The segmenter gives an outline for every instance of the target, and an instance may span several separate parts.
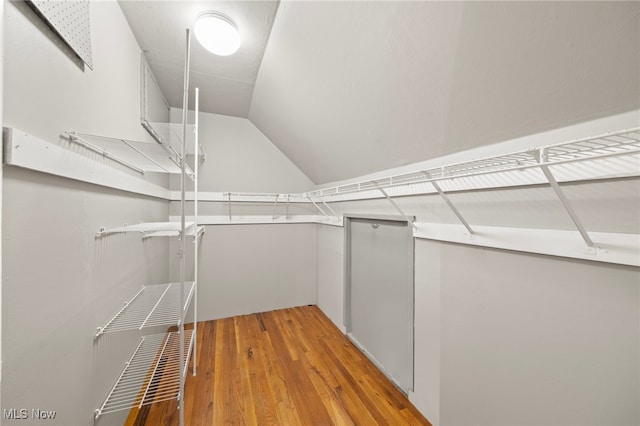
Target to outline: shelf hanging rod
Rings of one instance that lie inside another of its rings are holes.
[[[90,150],[114,161],[138,173],[142,174],[146,173],[142,169],[99,147],[90,143],[78,136],[78,134],[74,132],[64,132],[69,136],[69,140],[86,148]]]

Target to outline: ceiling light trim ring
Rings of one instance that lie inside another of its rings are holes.
[[[239,32],[239,30],[235,22],[227,15],[221,12],[217,11],[203,11],[198,14],[196,18],[196,24],[200,20],[205,17],[210,17],[217,18],[226,22],[232,26],[235,30]]]
[[[223,13],[216,11],[203,11],[198,14],[196,20],[194,27],[194,33],[196,38],[205,49],[216,55],[223,56],[227,56],[231,55],[237,51],[242,43],[240,33],[238,28],[234,21],[228,16]],[[215,33],[216,29],[219,33]]]

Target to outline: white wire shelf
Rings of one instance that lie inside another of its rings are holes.
[[[182,310],[180,306],[181,296],[180,291],[181,283],[159,284],[144,286],[134,297],[124,304],[123,308],[110,320],[103,326],[98,328],[96,337],[106,333],[133,330],[141,330],[146,327],[175,325],[179,324],[187,310],[194,292],[195,282],[185,282],[182,297],[184,304]]]
[[[179,144],[176,140],[177,136],[171,138],[172,143],[145,142],[70,131],[66,133],[70,141],[100,155],[108,158],[138,173],[143,174],[150,172],[176,174],[180,174],[182,159]],[[188,161],[185,165],[186,174],[193,180],[195,175]]]
[[[146,122],[147,126],[151,128],[155,138],[159,140],[161,144],[172,146],[169,149],[178,153],[181,151],[182,133],[183,129],[181,123],[151,122]],[[186,155],[195,155],[195,125],[191,124],[187,124],[187,138],[185,146]],[[198,153],[200,156],[204,156],[201,145],[198,145]]]
[[[640,175],[640,128],[633,128],[603,135],[516,152],[448,165],[413,171],[401,174],[366,180],[310,191],[302,195],[307,197],[338,201],[371,197],[380,198],[380,189],[390,189],[388,196],[399,196],[435,192],[430,182],[442,182],[443,190],[455,190],[485,188],[502,186],[536,184],[547,182],[539,169],[542,164],[551,167],[561,180],[582,180]]]
[[[102,237],[108,235],[120,233],[137,232],[142,234],[143,238],[160,237],[168,237],[179,236],[181,231],[181,222],[148,222],[130,225],[126,224],[124,226],[113,228],[102,228],[97,232],[96,237]],[[187,222],[185,225],[185,234],[188,236],[194,236],[199,237],[204,231],[204,227],[200,226],[196,226],[193,222]]]
[[[178,398],[180,397],[180,386],[181,378],[186,376],[187,369],[193,345],[193,334],[191,330],[184,330],[184,349],[183,370],[180,369],[180,336],[178,332],[172,332],[164,334],[143,336],[137,347],[109,394],[100,408],[95,411],[95,420],[105,414]]]

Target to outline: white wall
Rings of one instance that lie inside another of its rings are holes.
[[[416,387],[411,399],[434,424],[451,425],[478,424],[638,424],[638,337],[637,268],[631,268],[494,250],[486,250],[419,239],[416,244],[416,361]]]
[[[199,140],[207,157],[205,162],[200,166],[199,175],[200,191],[269,192],[279,192],[286,193],[307,191],[315,185],[280,151],[248,119],[201,112],[199,116]],[[171,108],[171,122],[182,123],[182,109]],[[193,114],[191,110],[189,121],[193,123]]]
[[[440,269],[431,265],[439,265],[441,261],[440,251],[432,248],[437,244],[425,244],[420,240],[416,240],[414,247],[414,347],[414,389],[410,396],[410,400],[430,421],[434,425],[441,425],[440,407],[441,348],[441,313],[440,298],[441,278]]]
[[[344,228],[331,226],[317,225],[317,287],[316,304],[338,328],[345,332],[344,315],[344,299],[345,295],[344,280]]]
[[[165,282],[168,275],[168,244],[161,239],[142,240],[138,234],[126,234],[95,238],[96,231],[101,227],[144,219],[150,221],[166,220],[167,203],[161,200],[146,199],[73,181],[8,167],[5,171],[3,226],[5,250],[3,254],[3,303],[4,375],[2,383],[2,408],[39,408],[57,411],[56,421],[50,424],[69,425],[92,424],[93,410],[99,407],[135,347],[137,334],[110,335],[94,339],[96,327],[105,324],[142,285]],[[97,425],[121,424],[123,414],[104,416]],[[5,421],[3,424],[21,424],[25,421]]]
[[[110,335],[94,340],[96,327],[103,324],[144,284],[164,282],[168,279],[169,244],[163,239],[141,240],[138,235],[119,235],[96,239],[95,234],[99,228],[138,222],[167,220],[169,203],[12,167],[4,167],[2,238],[3,248],[2,351],[4,366],[2,385],[2,408],[57,410],[56,420],[47,423],[69,426],[93,424],[93,415],[120,373],[124,362],[134,349],[137,338],[136,334]],[[117,2],[90,2],[94,70],[86,69],[24,2],[4,2],[4,125],[17,128],[52,143],[57,143],[62,133],[69,130],[134,139],[150,139],[139,123],[140,51]],[[127,411],[102,417],[96,425],[122,424]],[[2,424],[23,424],[26,420],[6,421]]]
[[[538,424],[559,424],[630,425],[639,423],[637,370],[639,357],[638,324],[638,269],[495,250],[482,250],[453,244],[418,241],[416,249],[416,263],[421,265],[415,282],[421,298],[415,302],[418,311],[439,305],[441,327],[439,333],[426,323],[416,323],[416,341],[422,341],[425,359],[432,359],[425,342],[436,342],[440,334],[440,425],[487,424],[495,425]],[[421,396],[417,388],[412,400],[419,400]],[[429,283],[440,274],[439,284]]]
[[[139,123],[140,111],[140,49],[116,1],[92,3],[90,8],[94,70],[84,69],[75,57],[31,10],[27,5],[20,2],[8,2],[5,13],[5,125],[16,127],[44,140],[55,142],[64,131],[73,130],[136,140],[151,140]]]
[[[198,316],[201,321],[316,303],[316,224],[298,224],[296,225],[250,225],[208,226],[200,246],[201,254],[200,259],[198,297]]]
[[[200,321],[316,303],[316,225],[254,225],[208,226],[200,244],[199,269],[198,317]],[[206,155],[206,161],[199,166],[199,191],[274,192],[301,192],[312,188],[313,183],[287,158],[247,119],[200,112],[199,118],[199,140]],[[232,215],[253,214],[273,214],[273,208],[247,203],[232,203]],[[228,214],[228,204],[200,202],[200,214]],[[171,122],[182,122],[182,109],[171,108]],[[179,264],[175,260],[171,266],[172,279],[179,279]],[[171,215],[179,215],[179,203],[171,202]],[[297,206],[291,206],[290,213],[301,211]],[[173,243],[172,254],[177,249],[177,243]],[[193,114],[191,110],[189,121],[193,123]],[[280,207],[280,214],[284,214],[284,207]],[[192,267],[188,266],[187,271],[191,272]]]
[[[434,425],[615,424],[619,425],[636,424],[640,421],[640,337],[640,314],[638,268],[466,246],[418,239],[416,243],[415,268],[415,387],[409,399]],[[342,324],[344,287],[341,262],[344,239],[342,230],[318,224],[318,306],[337,324]]]

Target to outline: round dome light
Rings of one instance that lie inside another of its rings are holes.
[[[196,38],[203,47],[212,53],[221,56],[227,56],[236,52],[240,46],[241,42],[240,35],[237,28],[231,19],[221,13],[209,11],[201,13],[198,16],[194,28],[194,33]]]

